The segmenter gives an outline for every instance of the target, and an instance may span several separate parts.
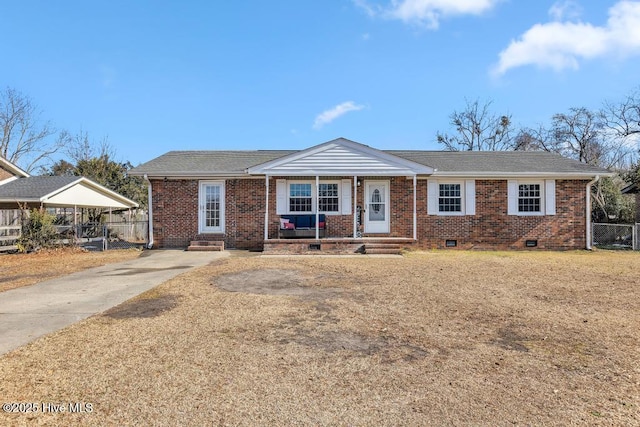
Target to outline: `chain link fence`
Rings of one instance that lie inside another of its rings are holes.
[[[640,240],[639,236],[640,228],[640,224],[616,224],[594,223],[592,226],[592,245],[599,248],[606,249],[633,250],[640,250]]]
[[[76,235],[76,243],[81,246],[89,250],[105,250],[118,249],[141,248],[145,246],[149,240],[147,221],[128,221],[126,222],[88,223],[77,226]]]

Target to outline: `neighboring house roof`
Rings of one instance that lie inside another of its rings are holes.
[[[123,209],[138,207],[137,203],[84,177],[70,176],[37,176],[16,179],[0,186],[0,203],[4,206],[10,205],[14,209],[17,203],[32,205],[43,205],[49,207],[109,207]]]
[[[0,168],[4,169],[16,178],[27,177],[31,176],[28,173],[17,166],[0,155]]]
[[[379,150],[341,138],[304,150],[260,151],[172,151],[130,170],[129,175],[156,177],[191,177],[265,175],[325,175],[330,174],[363,176],[385,174],[384,169],[376,168],[376,164],[387,168],[388,174],[409,175],[416,173],[422,175],[469,177],[516,177],[539,176],[578,178],[588,178],[598,175],[607,176],[612,174],[605,169],[589,165],[548,152],[526,151],[502,152],[476,151],[455,151]]]

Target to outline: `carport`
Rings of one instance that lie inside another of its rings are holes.
[[[73,209],[73,229],[76,230],[79,210],[88,209],[130,210],[138,207],[137,203],[85,177],[71,176],[29,176],[15,179],[0,185],[0,210],[17,210],[49,208],[58,208]],[[0,238],[0,251],[8,246],[10,250],[12,245],[1,246],[17,238],[21,228],[18,224],[9,226],[3,226]]]

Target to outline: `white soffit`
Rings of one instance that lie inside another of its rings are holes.
[[[341,138],[336,140],[325,143],[248,169],[249,174],[259,174],[297,176],[349,176],[353,175],[364,176],[368,175],[407,176],[418,174],[432,174],[435,169],[397,157],[358,143]]]
[[[85,181],[80,181],[49,197],[41,201],[47,206],[59,206],[98,207],[106,207],[128,209],[132,207],[131,203],[124,203],[127,199],[119,200],[107,194],[90,187]]]

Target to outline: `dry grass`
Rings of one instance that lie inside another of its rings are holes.
[[[129,302],[17,350],[0,359],[0,394],[6,402],[92,402],[92,414],[0,414],[0,424],[61,425],[572,425],[640,425],[640,259],[637,253],[554,253],[430,252],[410,254],[403,258],[230,258],[182,275]]]
[[[71,248],[64,248],[25,254],[0,254],[0,270],[3,274],[0,278],[0,292],[37,283],[93,267],[137,258],[142,253],[138,250],[122,250],[99,252],[88,252],[81,249]]]

